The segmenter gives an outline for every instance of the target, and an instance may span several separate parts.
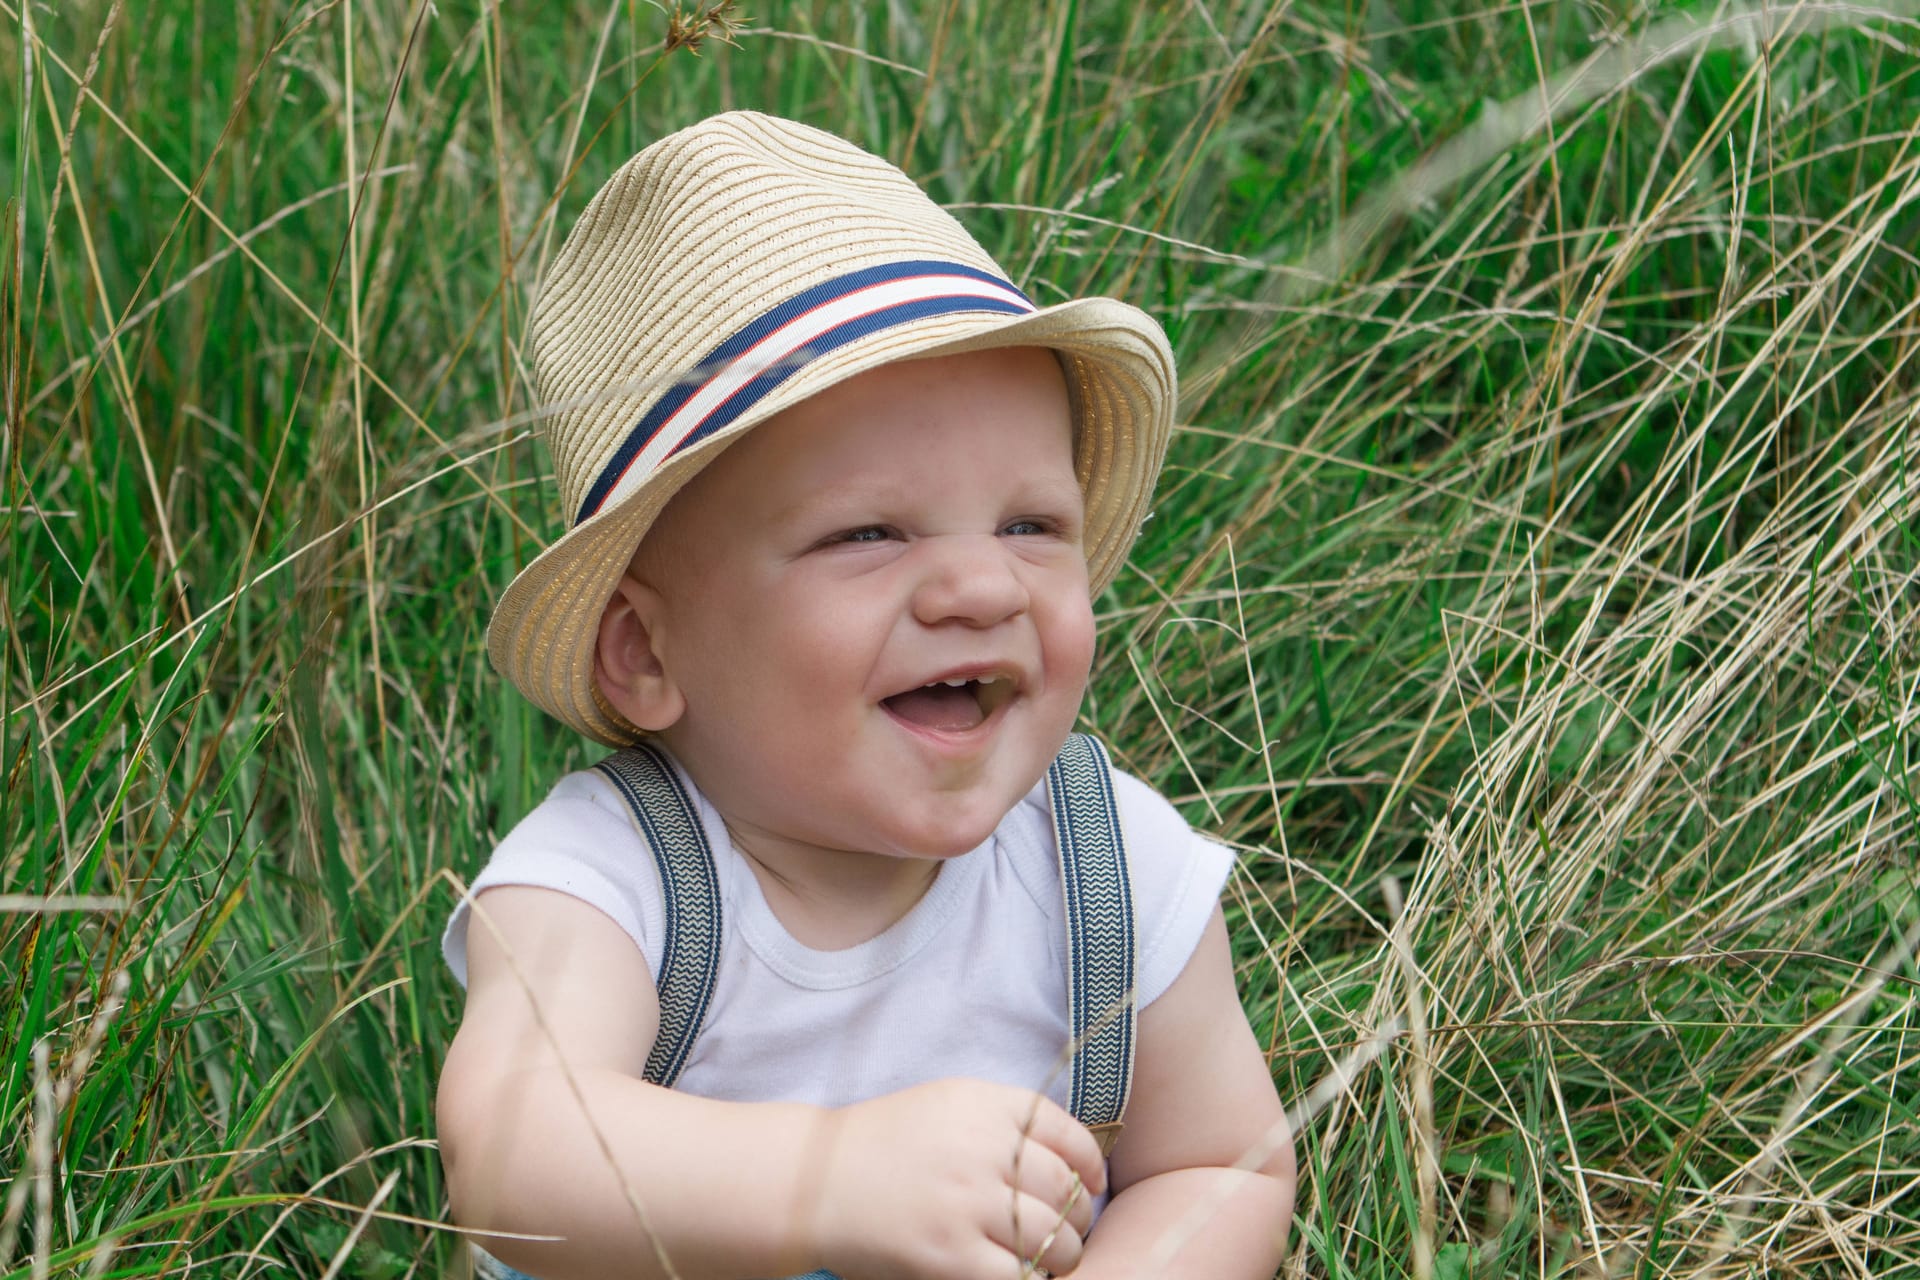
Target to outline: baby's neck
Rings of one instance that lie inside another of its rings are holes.
[[[799,944],[820,951],[844,950],[874,938],[899,921],[923,898],[939,873],[943,860],[902,857],[804,846],[728,822],[728,835],[754,873],[766,902],[781,925]]]

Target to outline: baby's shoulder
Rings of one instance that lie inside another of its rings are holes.
[[[443,954],[458,980],[466,981],[466,939],[472,900],[488,889],[508,886],[547,889],[575,898],[609,916],[639,947],[653,972],[660,966],[664,923],[663,897],[657,868],[622,796],[605,776],[593,770],[565,774],[542,800],[506,833],[454,908],[442,938]]]
[[[552,827],[562,829],[578,825],[596,826],[610,819],[625,824],[629,809],[614,784],[597,768],[587,768],[565,774],[554,783],[546,795],[508,835],[509,840],[524,827]]]
[[[1167,798],[1151,785],[1120,769],[1111,770],[1116,805],[1126,832],[1131,855],[1136,833],[1141,844],[1158,849],[1174,849],[1197,836],[1194,829]]]

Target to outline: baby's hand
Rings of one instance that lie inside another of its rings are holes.
[[[1091,1197],[1106,1190],[1105,1162],[1092,1135],[1059,1106],[1026,1090],[969,1079],[947,1079],[894,1093],[832,1112],[830,1147],[821,1170],[814,1221],[816,1246],[827,1268],[849,1280],[1007,1280],[1024,1274],[1022,1262],[1035,1262],[1056,1276],[1076,1268],[1091,1219]]]

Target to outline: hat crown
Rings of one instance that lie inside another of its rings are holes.
[[[703,366],[715,350],[786,300],[863,269],[909,262],[949,263],[1004,281],[1004,273],[964,228],[895,166],[831,134],[791,121],[740,110],[713,117],[658,140],[618,169],[583,212],[552,267],[533,317],[529,342],[537,392],[565,510],[576,521],[593,504],[592,487],[606,478],[636,425],[664,395],[711,372]]]

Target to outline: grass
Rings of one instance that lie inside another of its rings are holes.
[[[1297,1118],[1303,1184],[1288,1275],[1350,1277],[1920,1275],[1920,1027],[1916,1027],[1920,380],[1920,35],[1912,5],[1277,3],[747,6],[733,42],[667,50],[671,16],[649,5],[0,3],[7,211],[0,251],[0,379],[7,413],[0,518],[0,833],[0,1275],[432,1276],[459,1272],[431,1138],[434,1073],[460,1008],[436,945],[455,887],[558,772],[590,756],[487,672],[481,640],[491,599],[557,527],[519,344],[544,265],[598,181],[645,141],[724,105],[766,108],[843,132],[896,159],[954,209],[1037,298],[1113,291],[1164,320],[1185,370],[1180,436],[1131,569],[1108,594],[1088,724],[1201,825],[1245,851],[1229,900],[1247,1006]]]

